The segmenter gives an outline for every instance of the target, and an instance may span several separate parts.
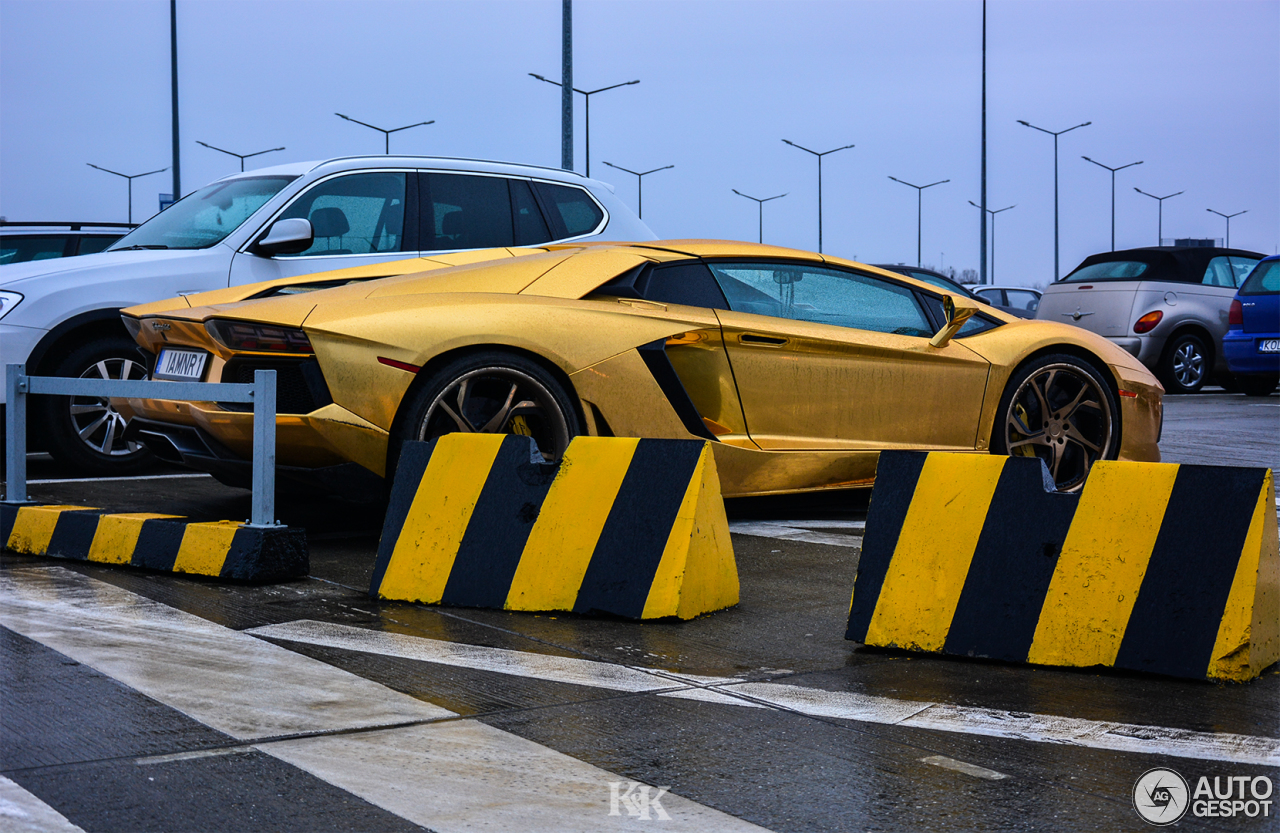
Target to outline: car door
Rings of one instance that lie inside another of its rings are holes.
[[[990,364],[955,339],[940,349],[928,345],[934,330],[914,289],[877,276],[810,264],[738,261],[709,264],[728,301],[729,310],[718,313],[750,438],[763,449],[849,449],[921,448],[973,450]]]
[[[311,222],[314,234],[313,244],[303,252],[266,257],[253,251],[251,245],[236,254],[231,264],[230,284],[235,285],[346,268],[417,256],[417,174],[410,170],[387,169],[341,173],[320,180],[297,195],[271,222],[291,218],[304,218]]]

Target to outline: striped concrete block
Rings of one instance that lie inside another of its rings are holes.
[[[428,443],[407,443],[399,463],[370,590],[372,596],[406,601],[528,611],[600,612],[638,619],[673,617],[687,619],[738,603],[738,578],[714,461],[708,444],[698,441],[576,437],[557,466],[543,462],[530,438],[511,435],[452,434]]]
[[[254,528],[234,521],[190,522],[177,516],[147,513],[108,514],[90,507],[62,505],[20,506],[0,504],[0,540],[9,552],[212,577],[255,583],[270,582],[309,575],[309,558],[304,530],[289,528]]]
[[[850,610],[847,638],[876,646],[1061,666],[1107,666],[1181,677],[1244,681],[1280,659],[1280,559],[1272,472],[1268,469],[1115,462],[1096,462],[1080,495],[1056,494],[1039,460],[981,455],[890,452],[881,453]]]

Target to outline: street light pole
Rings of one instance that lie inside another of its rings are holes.
[[[1225,247],[1230,249],[1230,219],[1248,212],[1244,210],[1229,215],[1212,209],[1205,209],[1208,211],[1226,219],[1226,234]]]
[[[1135,186],[1134,190],[1142,194],[1157,200],[1159,205],[1158,220],[1158,234],[1157,247],[1163,245],[1162,230],[1162,208],[1164,200],[1181,194],[1186,192],[1182,191],[1161,197],[1143,191]]]
[[[852,144],[822,152],[817,152],[799,145],[789,140],[783,139],[784,143],[814,155],[818,160],[818,200],[819,204],[818,241],[818,252],[821,253],[823,248],[822,227],[822,157],[842,150],[856,147]]]
[[[736,189],[731,189],[734,193],[757,202],[759,210],[759,233],[758,242],[762,244],[763,214],[763,203],[786,196],[786,193],[763,199],[744,194]]]
[[[918,195],[918,215],[917,266],[922,267],[922,247],[921,243],[922,239],[922,194],[923,190],[936,185],[949,182],[949,179],[935,182],[928,185],[918,186],[899,179],[890,175],[889,178],[894,181],[917,189]]]
[[[586,91],[571,87],[572,91],[584,95],[585,101],[584,113],[585,125],[585,142],[586,176],[590,177],[590,96],[621,87],[637,84],[641,81],[637,79],[590,91]],[[563,84],[551,80],[543,76],[533,73],[527,73],[532,77],[550,84],[563,88]]]
[[[1111,251],[1115,252],[1115,173],[1126,168],[1138,165],[1143,164],[1143,160],[1118,167],[1111,167],[1097,161],[1087,156],[1082,156],[1083,159],[1090,162],[1111,172]]]
[[[984,232],[985,230],[985,215],[990,215],[991,226],[990,245],[990,271],[991,279],[990,284],[995,286],[995,215],[1002,212],[1016,207],[1016,204],[997,210],[987,209],[969,199],[969,204],[980,209],[984,215]]]
[[[389,134],[419,126],[423,126],[433,124],[435,120],[426,121],[392,129],[384,129],[352,118],[340,113],[334,114],[344,119],[384,133],[384,154],[389,156]]]
[[[199,140],[195,140],[197,144],[213,150],[237,157],[240,161],[242,173],[245,169],[244,164],[245,159],[272,152],[281,151],[286,150],[285,146],[256,152],[249,154],[240,154],[213,146]]]
[[[1056,281],[1060,278],[1059,255],[1059,188],[1058,165],[1058,137],[1065,133],[1091,124],[1091,121],[1086,122],[1061,131],[1054,132],[1035,126],[1024,120],[1017,120],[1020,124],[1050,135],[1054,137],[1054,151],[1055,219],[1055,267],[1054,280]]]
[[[129,202],[128,217],[128,223],[132,225],[132,179],[159,173],[170,169],[167,165],[165,168],[154,170],[149,172],[133,175],[129,175],[103,168],[91,163],[85,163],[89,166],[98,170],[119,176],[127,179],[128,183],[128,198]]]
[[[630,170],[606,161],[602,160],[604,164],[617,169],[638,176],[638,217],[642,218],[642,180],[643,176],[675,167],[673,164],[643,172],[639,172]]]

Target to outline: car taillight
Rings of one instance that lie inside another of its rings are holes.
[[[314,352],[307,336],[302,330],[245,322],[235,322],[215,319],[206,323],[206,329],[214,339],[230,349],[256,352],[310,354]]]
[[[1163,312],[1158,310],[1143,315],[1135,324],[1133,328],[1135,333],[1142,334],[1150,331],[1159,324],[1163,317]]]
[[[1242,305],[1239,299],[1233,299],[1230,305],[1228,315],[1228,325],[1234,327],[1243,327],[1243,314]]]

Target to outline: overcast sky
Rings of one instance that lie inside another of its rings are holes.
[[[977,268],[980,161],[981,0],[712,1],[702,0],[578,0],[574,4],[574,86],[589,90],[639,78],[642,83],[592,96],[591,171],[635,207],[637,178],[601,165],[603,159],[634,170],[676,166],[644,178],[644,218],[660,237],[757,238],[757,206],[730,189],[761,197],[788,194],[764,206],[764,242],[817,249],[817,161],[781,139],[819,150],[856,144],[823,160],[824,251],[868,262],[915,262],[917,193],[888,176],[919,184],[951,179],[923,193],[923,261],[938,266]],[[1225,220],[1206,211],[1249,212],[1230,221],[1232,245],[1276,254],[1280,243],[1280,1],[991,0],[988,5],[989,208],[1017,205],[997,218],[994,273],[998,283],[1043,284],[1053,276],[1053,138],[1017,124],[1019,118],[1052,130],[1093,122],[1060,138],[1061,271],[1110,246],[1111,175],[1081,159],[1084,154],[1113,167],[1143,160],[1117,176],[1116,247],[1155,244],[1158,203],[1133,191],[1183,195],[1164,201],[1164,237],[1224,237]],[[261,165],[383,151],[383,135],[336,118],[335,111],[387,128],[434,118],[437,123],[392,135],[392,152],[481,158],[559,166],[559,90],[528,75],[560,76],[561,1],[405,0],[178,0],[182,185],[186,192],[239,169],[238,160],[198,146],[196,139],[243,154],[284,144],[288,150],[249,161]],[[169,6],[167,0],[0,0],[0,214],[11,220],[121,221],[126,217],[126,183],[84,163],[135,174],[171,164]],[[158,193],[172,190],[169,173],[134,180],[134,219],[155,213]],[[584,171],[582,96],[577,96],[577,170]]]

